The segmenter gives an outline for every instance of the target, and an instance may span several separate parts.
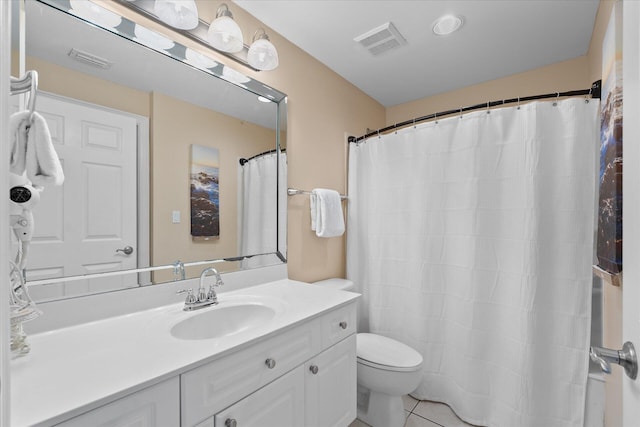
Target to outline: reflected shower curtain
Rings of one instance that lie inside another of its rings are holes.
[[[473,424],[499,427],[582,427],[588,365],[598,133],[598,100],[570,99],[558,103],[538,102],[520,107],[478,112],[416,126],[350,146],[347,275],[363,294],[359,320],[361,329],[390,336],[416,348],[423,356],[422,382],[413,394],[416,398],[447,403],[461,418]]]
[[[286,256],[286,232],[287,216],[286,212],[287,200],[286,188],[287,176],[287,160],[286,153],[280,153],[280,167],[278,171],[276,152],[252,158],[241,166],[241,191],[240,224],[240,254],[244,255],[253,254],[272,253],[276,251],[276,237],[279,233],[279,241],[280,249]],[[242,268],[251,268],[276,264],[281,261],[274,255],[246,259],[241,262]],[[278,204],[280,214],[277,216],[276,189],[280,184],[279,200]]]

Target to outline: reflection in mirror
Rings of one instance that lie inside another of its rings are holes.
[[[286,99],[284,94],[211,59],[195,46],[184,46],[121,17],[106,12],[89,26],[85,10],[68,11],[75,2],[64,0],[27,0],[25,5],[26,37],[26,68],[38,71],[41,79],[36,108],[47,120],[55,147],[63,165],[66,179],[63,187],[46,189],[34,211],[35,228],[25,274],[34,300],[47,300],[134,287],[179,279],[182,274],[172,266],[178,260],[186,265],[186,277],[196,277],[203,268],[201,261],[216,260],[215,267],[224,272],[285,262],[286,246],[286,157],[284,146],[286,123]],[[218,233],[203,240],[192,237],[191,223],[202,217],[202,205],[217,222]],[[212,149],[217,155],[205,159],[211,175],[191,175],[200,160],[191,157],[193,145]],[[131,270],[130,274],[67,280],[72,277],[117,270]],[[18,36],[14,35],[14,52],[19,55]],[[15,13],[13,29],[20,27]],[[150,266],[167,266],[151,272]],[[12,75],[21,74],[15,66]]]

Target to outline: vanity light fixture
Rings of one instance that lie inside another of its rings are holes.
[[[247,60],[249,64],[255,68],[266,71],[276,69],[279,63],[278,54],[276,48],[270,41],[264,29],[260,27],[255,33],[253,37],[252,43],[248,51]]]
[[[209,25],[203,20],[198,18],[195,0],[110,0],[136,12],[162,25],[171,26],[173,30],[195,41],[217,53],[233,60],[255,71],[265,71],[275,69],[279,63],[278,53],[275,47],[270,41],[264,29],[260,28],[255,32],[251,46],[245,45],[242,31],[234,19],[227,3],[220,3],[215,18]],[[194,28],[183,29],[172,20],[175,14],[187,16],[197,22]],[[68,0],[72,3],[77,2],[90,3],[86,0]],[[230,81],[234,81],[235,77],[230,77]],[[61,1],[59,0],[42,0],[46,1]],[[186,4],[194,4],[192,8]]]
[[[208,42],[215,48],[224,52],[231,52],[233,53],[242,51],[244,42],[242,33],[237,23],[233,20],[233,16],[226,4],[222,3],[217,10],[215,19],[210,24],[207,35]]]
[[[197,8],[195,0],[155,0],[154,11],[158,18],[167,24],[175,28],[183,30],[188,30],[196,28],[198,26],[199,20]]]
[[[463,23],[463,19],[461,17],[449,14],[442,16],[435,21],[432,27],[434,34],[443,36],[448,35],[458,30],[462,27]]]

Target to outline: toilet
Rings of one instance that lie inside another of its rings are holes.
[[[416,350],[398,341],[381,335],[368,333],[357,333],[357,371],[358,399],[357,418],[373,427],[402,427],[405,422],[405,412],[401,396],[414,391],[420,383],[423,358]],[[352,281],[345,279],[327,279],[312,284],[344,290],[352,291],[354,286]]]

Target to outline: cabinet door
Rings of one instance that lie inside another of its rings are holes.
[[[269,427],[304,426],[304,376],[303,365],[295,369],[215,415],[215,427],[226,427],[227,424],[239,427]]]
[[[357,391],[356,378],[357,367],[356,352],[356,335],[354,334],[347,338],[308,361],[305,365],[305,427],[347,427],[356,417],[356,395]]]
[[[176,377],[115,401],[111,403],[71,419],[58,425],[58,427],[85,427],[90,426],[119,427],[145,427],[168,426],[178,426],[180,422],[179,413],[179,379]]]

